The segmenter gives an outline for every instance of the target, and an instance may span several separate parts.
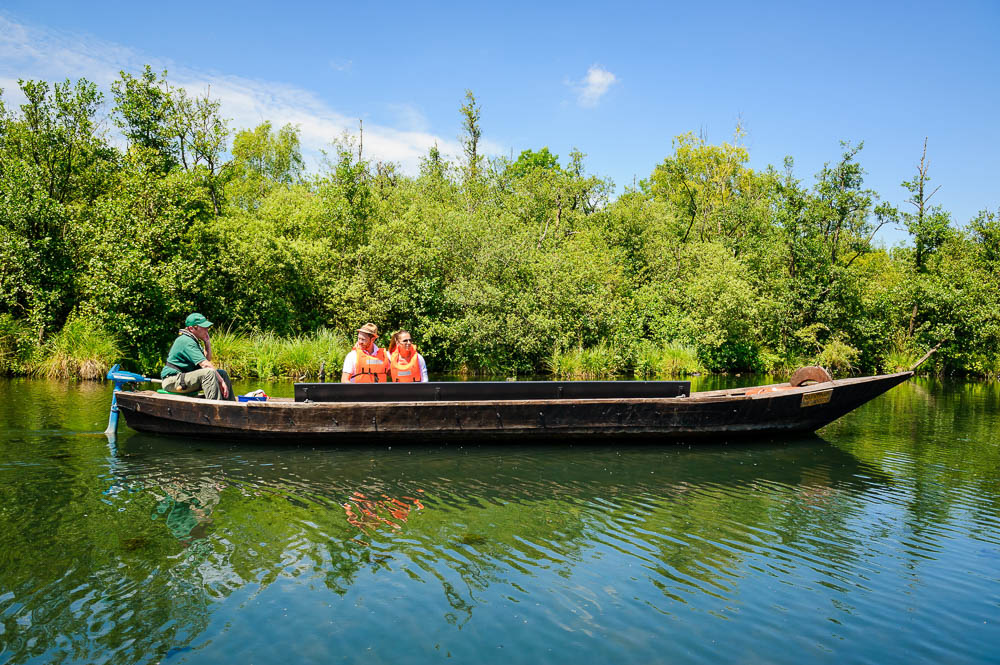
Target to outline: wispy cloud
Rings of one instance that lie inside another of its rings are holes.
[[[210,92],[211,97],[221,102],[223,116],[231,120],[230,126],[237,130],[253,127],[266,120],[278,127],[288,123],[299,126],[304,155],[315,167],[323,150],[346,133],[357,134],[358,119],[337,111],[311,91],[291,85],[201,70],[90,37],[20,24],[0,14],[0,83],[9,107],[19,102],[17,78],[55,80],[86,78],[94,82],[107,94],[121,70],[138,73],[147,62],[156,71],[168,70],[168,81],[195,94]],[[398,127],[364,122],[364,147],[366,159],[398,162],[406,173],[416,173],[420,160],[435,143],[448,158],[454,159],[463,152],[458,140],[436,135],[428,130],[426,121],[418,110],[404,103],[395,108]],[[482,141],[480,149],[493,154],[502,154],[504,148],[490,141]]]
[[[595,107],[600,100],[618,80],[616,76],[599,65],[594,64],[589,68],[585,77],[576,86],[578,93],[578,103],[584,107]]]
[[[347,72],[351,70],[353,66],[353,61],[350,59],[341,59],[337,60],[329,60],[329,67],[335,71],[343,72]]]
[[[410,104],[389,104],[387,107],[388,111],[396,117],[396,122],[400,127],[416,131],[427,131],[429,126],[427,118],[419,108]]]

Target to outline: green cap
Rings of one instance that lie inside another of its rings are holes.
[[[207,328],[213,325],[212,322],[208,321],[205,316],[199,313],[192,313],[185,319],[185,327],[198,326]]]

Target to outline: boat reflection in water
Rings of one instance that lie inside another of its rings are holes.
[[[157,501],[150,517],[183,545],[200,538],[210,545],[199,569],[218,567],[209,579],[231,581],[233,586],[205,589],[206,593],[227,595],[253,580],[274,579],[291,569],[321,571],[324,584],[339,594],[347,594],[361,572],[375,561],[405,567],[421,577],[439,578],[449,614],[476,606],[474,590],[497,586],[509,593],[517,578],[554,566],[572,575],[601,541],[624,539],[626,552],[642,561],[666,599],[682,598],[681,588],[731,587],[731,575],[758,536],[740,546],[721,545],[747,535],[777,533],[792,513],[824,507],[823,519],[806,524],[796,536],[824,549],[819,538],[849,516],[836,506],[880,487],[881,475],[845,452],[813,436],[791,442],[727,445],[706,443],[696,448],[638,445],[607,449],[586,444],[546,447],[502,446],[315,449],[239,445],[238,449],[210,441],[183,440],[137,434],[122,443],[118,483],[140,491],[125,495],[132,504],[145,493]],[[179,531],[160,515],[164,504],[190,512],[192,529]],[[835,559],[852,558],[851,547],[830,543],[827,554]],[[458,578],[469,591],[461,593],[451,580]]]
[[[220,493],[226,486],[212,480],[203,478],[192,484],[176,478],[159,477],[156,485],[150,488],[152,495],[158,499],[154,519],[158,517],[162,519],[173,536],[183,543],[188,544],[207,535],[213,509],[221,500]],[[162,496],[158,496],[158,492],[162,492]]]
[[[133,434],[122,437],[98,485],[117,489],[101,495],[106,509],[85,508],[94,551],[70,565],[33,569],[33,582],[24,588],[0,572],[5,588],[38,590],[16,595],[24,612],[59,620],[20,628],[21,639],[5,653],[26,661],[32,644],[48,644],[48,656],[71,652],[78,661],[145,662],[183,652],[204,663],[231,658],[284,663],[288,657],[335,660],[338,654],[374,652],[385,662],[404,662],[416,652],[450,654],[460,662],[510,662],[483,647],[498,642],[525,650],[524,657],[541,663],[549,649],[611,662],[621,648],[644,663],[661,659],[665,648],[698,651],[736,611],[756,629],[727,634],[734,650],[760,643],[753,634],[779,635],[782,613],[774,607],[822,615],[804,626],[803,637],[821,643],[855,600],[870,562],[871,534],[857,516],[867,505],[883,502],[893,484],[876,468],[816,436],[776,442],[744,441],[739,446],[708,440],[691,447],[642,441],[610,447],[572,441],[551,445],[421,445],[310,447]],[[95,635],[94,625],[119,625],[111,638]],[[42,560],[59,561],[58,552],[40,552]],[[297,628],[295,641],[282,636],[291,624]],[[64,637],[57,645],[45,637],[53,630]],[[75,603],[73,612],[62,609],[60,598]]]
[[[996,642],[1000,504],[996,484],[1000,394],[995,385],[919,381],[906,384],[813,435],[772,442],[744,437],[737,446],[708,435],[692,446],[638,438],[603,446],[586,441],[424,444],[403,442],[312,447],[297,441],[258,443],[125,433],[114,448],[100,435],[110,394],[40,382],[11,382],[0,407],[6,438],[0,449],[0,487],[7,488],[0,515],[6,561],[0,567],[0,662],[206,663],[219,662],[418,662],[450,658],[457,662],[745,662],[796,663],[807,661],[896,662],[901,652],[927,662],[991,662]]]

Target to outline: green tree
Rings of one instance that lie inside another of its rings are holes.
[[[463,133],[461,140],[466,160],[466,176],[468,180],[475,181],[479,178],[482,165],[483,157],[479,152],[479,143],[482,132],[480,123],[481,115],[481,109],[472,91],[466,89],[465,98],[466,102],[460,108]]]
[[[941,246],[946,240],[950,231],[950,215],[939,206],[930,206],[929,201],[940,188],[935,188],[927,193],[929,179],[928,172],[929,164],[926,153],[928,140],[925,138],[921,159],[915,176],[901,185],[911,193],[907,200],[916,210],[912,213],[903,213],[901,217],[914,242],[914,268],[919,276],[928,271],[928,260]],[[915,283],[916,290],[908,328],[908,335],[912,337],[917,320],[920,294],[919,283]]]
[[[785,207],[791,210],[780,216],[789,249],[790,271],[795,277],[797,323],[800,328],[814,322],[821,322],[834,332],[850,329],[860,303],[861,292],[860,284],[852,267],[858,259],[873,251],[872,240],[879,229],[897,218],[897,212],[889,205],[877,203],[878,195],[874,190],[864,187],[864,170],[855,158],[864,144],[854,146],[844,141],[842,158],[833,165],[827,163],[817,175],[815,185],[810,193],[803,192],[788,173],[781,189]]]
[[[113,118],[132,148],[137,148],[145,154],[144,159],[150,167],[165,173],[178,164],[178,148],[175,143],[175,128],[172,121],[175,114],[174,97],[166,80],[166,70],[157,76],[147,64],[141,74],[137,77],[124,71],[120,71],[120,79],[111,84],[115,102]]]
[[[656,167],[648,180],[642,183],[643,190],[653,197],[669,202],[684,225],[677,230],[680,242],[695,240],[702,242],[736,233],[739,220],[725,212],[749,185],[753,173],[744,166],[749,159],[749,153],[739,142],[743,135],[742,128],[737,127],[734,143],[715,146],[707,144],[705,140],[690,133],[677,137],[674,142],[674,154]]]
[[[938,192],[938,187],[927,193],[929,178],[928,173],[929,163],[926,157],[927,139],[925,138],[921,159],[915,176],[901,185],[911,193],[907,201],[915,208],[915,212],[902,214],[903,221],[915,244],[914,264],[918,273],[926,272],[928,259],[946,240],[950,231],[950,215],[939,206],[930,206],[929,201]]]
[[[265,121],[252,130],[244,130],[237,133],[233,141],[232,158],[226,167],[226,195],[231,204],[242,210],[254,210],[269,192],[276,187],[287,187],[301,182],[304,171],[304,161],[302,157],[298,127],[288,124],[274,132],[270,121]]]
[[[316,181],[316,192],[323,197],[335,219],[334,223],[335,233],[345,250],[352,251],[366,244],[370,235],[371,223],[378,218],[380,201],[373,186],[373,179],[370,163],[360,157],[360,150],[353,149],[356,143],[351,137],[345,135],[341,140],[333,142],[333,154],[324,154],[325,172]]]
[[[94,84],[82,79],[74,85],[67,81],[50,86],[45,82],[19,81],[26,100],[17,116],[4,109],[0,115],[0,310],[28,320],[40,339],[44,332],[56,330],[77,302],[75,279],[80,249],[87,241],[79,222],[90,214],[92,203],[104,189],[117,163],[116,155],[98,131],[95,116],[102,99]]]
[[[994,276],[1000,276],[1000,208],[996,212],[985,209],[980,211],[974,219],[969,223],[977,248],[982,259],[990,268]]]
[[[533,171],[539,169],[557,172],[561,170],[558,161],[558,155],[552,154],[547,147],[544,147],[538,151],[526,150],[522,151],[517,160],[506,167],[506,171],[509,176],[515,178],[522,178]]]
[[[427,156],[420,159],[420,176],[438,180],[443,180],[446,176],[447,168],[447,164],[443,158],[436,142],[428,151]]]
[[[451,178],[451,164],[442,155],[436,143],[428,151],[428,155],[420,159],[418,182],[421,184],[425,195],[436,201],[448,200],[454,197],[456,190],[455,185]]]
[[[844,152],[839,162],[832,166],[827,162],[817,176],[817,181],[809,207],[811,221],[822,238],[823,244],[828,252],[830,264],[844,263],[849,266],[859,255],[871,250],[871,242],[878,230],[895,218],[896,212],[889,206],[875,206],[879,198],[874,190],[863,187],[865,171],[856,160],[857,155],[863,148],[863,141],[854,147],[849,142],[841,142]]]
[[[39,184],[49,198],[62,203],[78,197],[92,200],[101,189],[109,168],[114,164],[114,157],[103,136],[98,134],[96,114],[103,101],[103,96],[92,82],[80,78],[74,85],[69,80],[52,85],[42,81],[18,81],[26,100],[19,119],[7,118],[3,130],[3,150],[8,164],[13,160],[24,161],[37,173]]]
[[[226,150],[229,131],[227,123],[220,115],[220,101],[211,99],[209,92],[202,96],[190,97],[182,87],[171,91],[172,100],[170,122],[171,132],[175,136],[180,165],[188,172],[196,173],[202,178],[212,200],[215,215],[220,214],[222,205],[222,182],[223,156]]]

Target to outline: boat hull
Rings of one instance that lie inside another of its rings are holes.
[[[911,377],[910,371],[898,374],[840,380],[798,388],[782,385],[702,393],[670,398],[557,399],[383,402],[298,402],[287,400],[242,403],[201,399],[146,391],[118,393],[117,403],[129,426],[138,431],[187,436],[235,439],[281,439],[339,441],[405,440],[409,441],[567,439],[597,438],[688,439],[715,436],[774,435],[813,432]]]

